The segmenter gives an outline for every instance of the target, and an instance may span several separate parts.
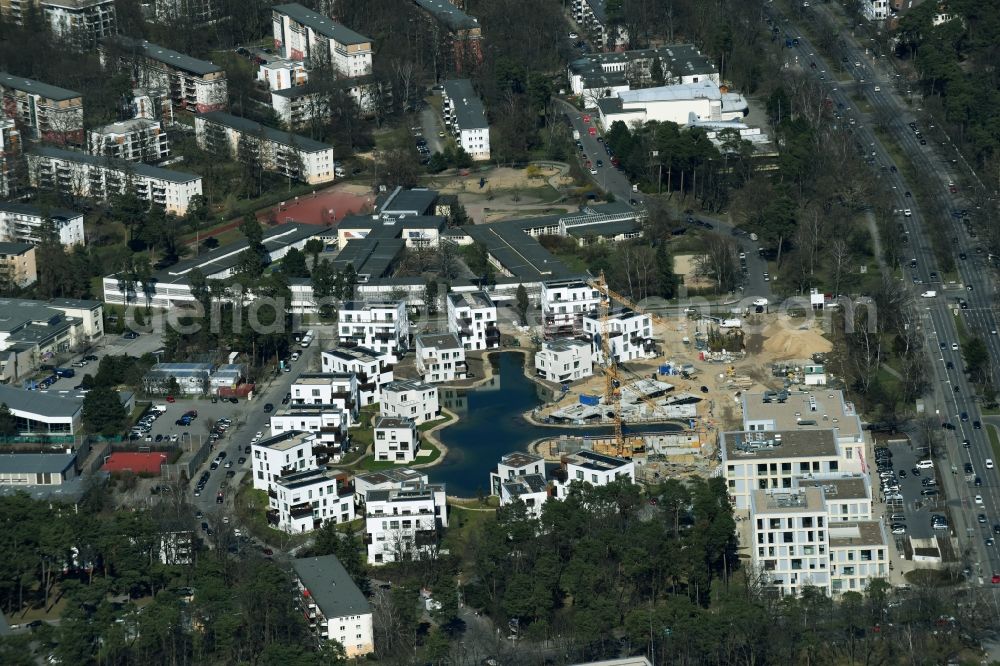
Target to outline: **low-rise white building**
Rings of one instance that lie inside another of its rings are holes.
[[[277,528],[288,533],[300,533],[319,529],[327,523],[341,524],[355,520],[354,490],[348,480],[348,474],[342,471],[314,468],[288,473],[274,479],[268,489],[269,504],[268,521]]]
[[[621,309],[609,312],[606,333],[601,317],[595,314],[585,316],[583,320],[584,331],[592,341],[592,351],[594,362],[601,365],[606,364],[601,337],[607,333],[610,352],[614,361],[620,364],[650,357],[652,345],[652,320],[650,314],[640,314],[628,309]]]
[[[705,121],[730,121],[742,119],[749,113],[748,103],[742,95],[722,90],[713,80],[706,79],[694,84],[679,84],[616,92],[615,96],[598,99],[596,105],[599,112],[601,126],[608,130],[615,121],[621,121],[630,127],[641,126],[649,121],[672,122],[682,126]]]
[[[581,332],[583,327],[583,319],[586,314],[596,313],[601,302],[600,292],[583,280],[566,280],[542,282],[540,301],[544,322],[546,336],[572,335]]]
[[[133,118],[129,120],[114,123],[90,130],[88,137],[88,152],[93,155],[107,156],[132,162],[159,162],[169,157],[170,151],[168,136],[157,119]]]
[[[834,523],[831,519],[828,523],[830,559],[830,594],[837,595],[850,591],[863,593],[873,579],[888,579],[889,575],[888,540],[884,524],[878,521],[865,521]]]
[[[348,347],[362,346],[381,354],[386,354],[388,363],[397,363],[409,347],[409,320],[405,301],[385,302],[371,302],[349,301],[342,304],[338,312],[338,333],[340,345]]]
[[[290,133],[220,111],[195,115],[195,128],[198,145],[203,149],[228,157],[237,158],[244,142],[250,142],[250,149],[256,153],[263,169],[310,184],[323,183],[333,181],[335,177],[333,147],[305,136]]]
[[[292,407],[305,405],[334,407],[344,413],[349,427],[356,425],[359,412],[358,383],[356,375],[352,373],[304,373],[295,379],[290,388],[291,397],[290,402]]]
[[[416,336],[416,369],[427,383],[447,382],[465,378],[467,371],[465,348],[455,334],[426,333]]]
[[[407,484],[414,485],[425,485],[429,482],[427,473],[414,469],[401,467],[359,474],[354,478],[355,500],[359,513],[364,513],[365,501],[368,491],[398,489]]]
[[[312,632],[321,640],[336,641],[342,646],[348,659],[359,657],[374,652],[373,612],[370,604],[344,567],[333,554],[328,556],[293,559],[291,563],[295,574],[298,591],[298,602]]]
[[[417,425],[433,420],[440,415],[438,392],[437,387],[415,380],[396,380],[383,386],[382,392],[381,413],[384,416],[412,419]]]
[[[577,339],[557,339],[542,342],[542,349],[535,354],[535,366],[538,376],[548,381],[563,383],[576,381],[593,375],[593,365],[591,343]]]
[[[77,468],[77,457],[75,453],[52,452],[54,453],[12,453],[0,454],[0,486],[58,486],[74,479],[80,474]]]
[[[390,360],[391,354],[387,352],[380,352],[361,346],[355,347],[340,347],[321,352],[321,368],[324,373],[352,373],[356,376],[360,403],[362,406],[381,402],[381,387],[387,383],[393,381],[393,364]]]
[[[627,481],[635,484],[635,463],[631,460],[609,456],[586,450],[581,450],[562,458],[562,467],[557,472],[554,487],[556,497],[561,500],[565,499],[571,491],[574,483],[589,484],[595,487],[605,486],[617,481]]]
[[[60,243],[67,246],[77,245],[85,243],[83,213],[60,208],[44,209],[33,204],[6,202],[0,202],[0,242],[26,242],[38,245],[48,230],[47,225],[56,234]]]
[[[273,414],[270,419],[270,430],[275,435],[295,431],[312,433],[315,437],[315,444],[324,446],[333,450],[332,460],[337,463],[341,453],[346,447],[349,441],[349,425],[357,421],[348,413],[336,405],[302,406],[290,406]]]
[[[365,512],[367,555],[369,564],[377,565],[409,559],[436,559],[441,529],[448,526],[448,518],[445,486],[438,484],[416,484],[404,483],[402,487],[385,490],[368,490],[365,501]]]
[[[501,482],[499,497],[501,506],[507,506],[519,500],[524,504],[529,518],[537,519],[541,518],[543,506],[549,498],[549,483],[542,474],[531,474],[523,476],[519,476],[512,480]]]
[[[482,350],[500,347],[500,333],[496,305],[486,291],[475,291],[461,293],[449,293],[447,297],[447,314],[449,331],[457,336],[465,349],[469,351]]]
[[[292,431],[265,438],[251,445],[251,465],[254,489],[268,491],[275,480],[282,475],[316,468],[317,462],[313,447],[315,436],[311,433]]]
[[[445,81],[442,86],[442,115],[446,126],[451,130],[459,146],[475,160],[490,160],[490,132],[483,103],[473,88],[471,81],[467,79],[454,79]]]
[[[402,418],[379,416],[374,426],[374,460],[379,461],[389,461],[401,464],[411,463],[418,455],[420,444],[420,436],[414,421],[408,418]]]
[[[497,471],[490,474],[490,493],[499,496],[502,483],[513,480],[519,477],[535,474],[545,477],[546,471],[544,458],[538,455],[522,452],[512,452],[503,456],[498,464]]]

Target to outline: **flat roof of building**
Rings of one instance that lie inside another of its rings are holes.
[[[348,311],[353,312],[367,312],[376,309],[386,309],[395,310],[399,308],[401,301],[367,301],[353,300],[344,302],[340,310],[342,312]]]
[[[91,155],[78,151],[67,150],[49,146],[34,146],[31,152],[46,157],[80,163],[90,164],[95,166],[114,169],[153,179],[179,183],[186,183],[202,179],[199,175],[157,167],[142,163],[131,162],[113,157]]]
[[[597,471],[606,471],[620,468],[628,465],[631,461],[621,458],[605,455],[587,450],[580,450],[562,457],[566,463]]]
[[[678,84],[631,90],[618,92],[617,94],[624,104],[650,103],[672,101],[683,101],[699,99],[722,100],[719,86],[709,79],[697,83],[687,84]]]
[[[360,346],[356,347],[337,347],[323,352],[349,361],[378,362],[384,354],[382,354],[366,347]]]
[[[487,129],[488,125],[484,105],[474,89],[472,83],[469,79],[453,79],[444,81],[443,86],[444,93],[451,101],[458,125],[460,129]]]
[[[567,231],[568,235],[578,238],[597,237],[605,237],[612,238],[619,235],[640,232],[641,228],[638,222],[634,220],[632,221],[618,221],[570,227]]]
[[[0,255],[11,256],[20,256],[34,249],[35,245],[31,243],[13,242],[0,242]]]
[[[382,386],[383,393],[385,391],[397,392],[413,390],[418,391],[436,390],[435,386],[416,379],[399,379],[387,383]]]
[[[305,136],[270,127],[243,117],[236,116],[222,111],[214,111],[198,114],[195,118],[202,118],[207,121],[225,126],[247,135],[262,136],[267,140],[306,153],[320,152],[334,149],[331,145],[320,142]]]
[[[821,512],[826,510],[821,490],[817,488],[805,488],[795,491],[790,489],[772,490],[755,490],[752,495],[753,513],[757,514],[764,513],[768,514],[781,513]]]
[[[887,541],[883,524],[877,521],[851,521],[847,522],[828,522],[828,539],[830,547],[871,546],[885,546]]]
[[[560,338],[542,342],[543,349],[554,351],[568,351],[577,348],[589,348],[591,343],[586,341],[574,338]]]
[[[517,469],[539,462],[545,461],[543,457],[538,455],[524,452],[512,452],[501,456],[500,464]]]
[[[479,23],[477,19],[470,16],[455,6],[445,0],[414,0],[416,4],[433,16],[439,21],[448,27],[452,31],[473,29],[479,27]]]
[[[402,429],[411,429],[415,427],[415,423],[412,419],[386,416],[378,416],[375,423],[375,429],[381,429],[399,428]]]
[[[15,76],[6,72],[0,72],[0,86],[38,95],[42,97],[56,101],[65,101],[82,97],[81,93],[31,79]]]
[[[343,270],[349,265],[353,266],[357,275],[372,278],[387,277],[391,272],[396,262],[405,250],[406,244],[404,240],[398,238],[386,239],[374,237],[349,240],[333,262],[333,266],[339,270]]]
[[[376,210],[379,214],[388,216],[401,215],[428,215],[433,213],[434,206],[439,197],[438,191],[425,188],[405,188],[398,186],[390,192],[376,198]]]
[[[72,398],[62,397],[37,391],[29,391],[6,385],[0,385],[0,404],[6,404],[11,411],[43,417],[71,418],[82,412],[82,401]]]
[[[74,219],[83,216],[83,212],[78,212],[63,208],[44,208],[35,204],[11,202],[0,202],[0,212],[5,212],[25,216],[30,216],[43,218],[47,217],[55,221],[62,221]]]
[[[460,308],[465,307],[473,309],[492,308],[495,304],[489,294],[485,291],[481,290],[466,292],[453,292],[448,294],[448,298],[454,306]]]
[[[307,440],[313,437],[312,432],[295,431],[293,430],[263,439],[252,445],[259,447],[266,448],[278,451],[283,451],[291,449],[302,444]]]
[[[125,134],[137,131],[141,131],[154,126],[159,126],[159,121],[147,118],[133,118],[126,120],[112,123],[91,129],[90,132],[104,135],[115,134]]]
[[[53,298],[46,302],[53,307],[62,308],[94,310],[103,307],[104,303],[100,301],[88,299],[58,298]]]
[[[141,39],[137,39],[121,35],[106,38],[101,42],[116,42],[125,49],[137,52],[148,58],[197,75],[203,75],[223,71],[221,67],[217,66],[210,62],[198,59]]]
[[[426,475],[419,471],[409,468],[397,468],[370,472],[356,475],[355,480],[360,480],[371,485],[381,485],[387,483],[399,483],[420,481],[425,479]]]
[[[546,218],[534,218],[502,221],[479,225],[466,225],[463,229],[473,240],[485,246],[488,253],[516,278],[521,280],[534,281],[572,277],[578,277],[580,273],[569,268],[542,246],[537,240],[526,233],[525,229],[534,228],[540,220],[550,221],[554,226],[558,226],[558,216],[550,216]]]
[[[293,472],[280,476],[275,477],[274,482],[283,487],[290,490],[319,483],[324,483],[336,480],[339,477],[346,477],[346,473],[342,470],[319,468],[314,468],[305,470]]]
[[[865,477],[859,474],[852,474],[834,478],[797,478],[798,487],[814,487],[821,488],[824,492],[824,496],[829,500],[842,500],[865,499],[870,498],[870,485]]]
[[[840,437],[860,438],[862,434],[860,418],[852,403],[844,400],[843,392],[835,389],[824,389],[811,392],[799,391],[785,392],[744,393],[742,400],[744,425],[759,421],[770,421],[774,423],[773,429],[786,431],[795,430],[818,430],[837,428]]]
[[[549,484],[541,474],[528,474],[530,475],[519,476],[514,479],[504,482],[503,485],[508,494],[515,498],[525,494],[544,492]]]
[[[316,32],[341,44],[349,45],[371,43],[371,39],[360,34],[327,17],[316,13],[297,3],[291,3],[273,6],[272,11],[289,16],[293,20],[312,29]]]
[[[0,473],[38,473],[61,474],[74,465],[76,458],[76,453],[13,453],[9,454],[0,454]]]
[[[725,461],[730,462],[758,459],[837,457],[841,454],[832,429],[805,431],[738,431],[721,433],[724,451]]]
[[[322,557],[300,558],[292,560],[292,566],[299,580],[327,618],[332,618],[370,614],[372,609],[364,595],[335,555],[327,555]]]
[[[425,333],[417,336],[416,342],[418,346],[442,349],[465,349],[455,334],[451,333]]]

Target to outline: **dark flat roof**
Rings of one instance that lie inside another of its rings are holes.
[[[6,72],[0,72],[0,85],[17,90],[30,93],[37,94],[45,98],[57,101],[64,101],[82,97],[82,93],[38,81],[22,77],[18,77]]]
[[[358,275],[364,275],[376,278],[387,277],[397,259],[405,251],[405,241],[397,238],[383,239],[373,237],[369,238],[350,240],[332,263],[336,269],[343,270],[350,263]]]
[[[470,16],[455,6],[445,0],[414,0],[418,6],[426,11],[451,30],[458,30],[478,28],[479,24],[478,20]]]
[[[52,208],[44,209],[40,206],[34,204],[10,202],[0,202],[0,211],[27,216],[34,216],[41,217],[46,216],[54,220],[68,220],[78,217],[82,217],[83,213],[63,208]]]
[[[407,189],[397,186],[391,193],[377,200],[376,208],[381,215],[427,215],[433,211],[433,207],[438,198],[437,191],[421,188],[415,188]]]
[[[36,154],[48,157],[112,168],[125,172],[131,172],[146,177],[180,183],[185,183],[202,179],[199,175],[155,167],[147,164],[130,162],[120,159],[103,156],[96,156],[77,151],[66,150],[49,146],[38,146],[32,149]]]
[[[371,613],[371,606],[339,560],[334,554],[320,557],[300,558],[292,560],[292,566],[298,578],[327,618],[333,618]]]
[[[149,58],[194,74],[201,75],[222,71],[222,68],[208,61],[200,60],[147,41],[120,35],[113,37],[105,38],[105,42],[118,42],[123,48],[138,52]]]
[[[511,220],[479,225],[467,225],[463,228],[474,241],[484,244],[490,254],[518,279],[533,281],[577,276],[578,272],[572,271],[546,249],[534,238],[525,233],[525,228],[532,228],[537,225],[539,218],[523,220]]]
[[[76,453],[54,453],[50,454],[40,453],[15,453],[11,454],[0,454],[0,472],[33,473],[40,473],[61,474],[73,465],[76,459]]]
[[[488,129],[484,105],[473,88],[471,81],[467,79],[454,79],[443,82],[444,92],[451,101],[457,120],[460,129]]]
[[[358,44],[371,43],[371,39],[357,33],[325,16],[320,15],[297,3],[290,3],[273,6],[272,10],[277,13],[286,15],[295,21],[312,29],[316,32],[341,44]]]
[[[264,125],[251,120],[220,111],[200,113],[196,117],[231,128],[246,134],[261,135],[268,140],[286,146],[295,148],[304,152],[318,152],[328,150],[332,150],[332,146],[301,135],[295,134]]]
[[[6,404],[10,410],[48,417],[72,417],[82,411],[82,402],[74,399],[60,397],[37,391],[29,391],[5,385],[0,385],[0,404]]]
[[[0,255],[21,255],[34,248],[35,247],[32,243],[9,242],[0,242]]]

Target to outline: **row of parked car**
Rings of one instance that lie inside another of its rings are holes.
[[[894,470],[891,451],[886,447],[875,447],[874,453],[877,465],[877,471],[881,484],[881,490],[886,502],[900,502],[904,500],[900,487],[900,480],[908,476],[907,469]],[[933,470],[933,461],[929,459],[921,459],[909,472],[915,477],[921,476],[928,469],[929,475],[921,479],[921,497],[934,497],[938,495],[937,482]],[[890,517],[890,530],[893,535],[900,535],[905,534],[907,530],[905,514],[893,513]],[[947,529],[947,522],[944,516],[933,516],[932,521],[933,529]]]

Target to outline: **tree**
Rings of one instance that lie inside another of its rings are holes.
[[[334,300],[340,300],[335,291],[337,275],[329,259],[323,259],[314,269],[311,276],[314,300],[318,306],[321,317],[328,318],[333,316],[335,309]]]
[[[5,402],[0,405],[0,438],[4,438],[13,437],[17,435],[19,431],[16,418],[12,413]]]
[[[281,261],[281,270],[288,278],[300,278],[309,277],[310,273],[306,263],[305,254],[301,251],[294,247],[289,249]]]
[[[516,293],[516,311],[517,311],[522,325],[527,324],[527,314],[530,304],[527,291],[523,284],[519,284]]]
[[[304,253],[312,257],[312,270],[315,270],[319,261],[319,255],[324,251],[325,247],[322,241],[317,238],[310,238],[305,244],[303,249]]]
[[[437,280],[431,279],[426,282],[424,293],[424,298],[427,314],[432,315],[436,314],[438,310],[438,303],[439,289]]]
[[[962,347],[962,353],[965,363],[967,371],[972,379],[978,384],[982,384],[989,380],[990,372],[990,360],[988,351],[982,338],[974,337],[965,342]]]
[[[99,386],[89,391],[84,398],[82,409],[82,421],[89,432],[109,436],[120,435],[124,431],[127,420],[127,414],[118,394],[115,390],[106,386]]]

